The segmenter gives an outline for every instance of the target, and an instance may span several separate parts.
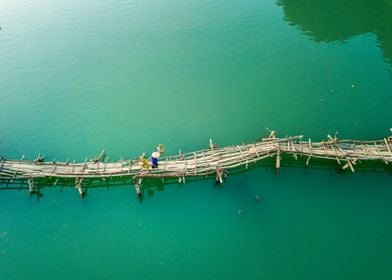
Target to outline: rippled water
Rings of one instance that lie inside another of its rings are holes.
[[[386,136],[391,126],[392,58],[392,5],[386,1],[276,1],[48,1],[15,1],[1,0],[0,8],[0,155],[9,158],[35,158],[39,152],[50,160],[83,159],[97,155],[104,147],[112,160],[135,157],[144,151],[149,152],[159,143],[165,144],[168,154],[205,148],[211,136],[220,146],[252,141],[266,134],[266,127],[276,129],[279,136],[301,134],[318,141],[337,131],[342,138],[374,139]],[[4,183],[0,192],[0,279],[46,278],[51,279],[85,278],[90,279],[158,279],[391,279],[392,275],[392,209],[391,168],[378,163],[370,171],[339,175],[334,164],[323,165],[315,162],[310,168],[303,168],[303,160],[296,163],[290,158],[283,158],[281,175],[277,177],[271,161],[244,173],[231,174],[220,189],[210,180],[190,182],[183,186],[173,183],[149,182],[142,202],[138,201],[130,181],[114,188],[104,185],[89,189],[87,197],[81,201],[73,187],[51,187],[43,183],[40,197],[28,195],[27,190],[7,190]],[[263,203],[256,203],[255,195],[262,196]]]

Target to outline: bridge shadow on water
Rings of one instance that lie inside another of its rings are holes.
[[[306,166],[307,157],[302,156],[295,160],[292,155],[282,155],[281,170],[275,169],[275,157],[269,158],[256,163],[250,163],[247,169],[243,166],[233,169],[227,171],[228,177],[224,179],[229,181],[231,176],[240,176],[251,170],[259,169],[263,169],[279,176],[280,171],[289,170],[299,170],[303,169],[310,170],[322,170],[330,173],[331,176],[344,176],[347,180],[349,176],[356,176],[348,169],[342,170],[343,161],[340,166],[336,161],[311,158],[308,166]],[[117,187],[134,187],[133,179],[129,177],[115,178],[103,179],[91,179],[85,178],[82,186],[84,193],[84,198],[88,197],[88,192],[98,188],[107,188],[108,190]],[[141,204],[144,197],[152,197],[158,192],[162,192],[167,187],[182,185],[177,178],[144,178],[142,184],[142,195],[138,198]],[[65,188],[73,188],[75,183],[75,179],[36,178],[34,192],[30,194],[30,197],[35,197],[38,201],[45,196],[42,191],[46,188],[57,188],[60,193]],[[392,164],[387,165],[380,161],[372,161],[362,162],[358,161],[354,167],[356,173],[388,174],[392,176]],[[10,190],[29,192],[28,181],[14,180],[4,180],[0,182],[0,191]],[[186,177],[186,183],[204,181],[211,181],[211,187],[224,187],[225,183],[221,184],[215,181],[215,173],[207,176],[191,177]]]
[[[298,1],[290,0],[277,0],[277,5],[282,7],[284,14],[284,19],[291,25],[296,26],[306,34],[311,39],[317,42],[347,41],[350,37],[368,33],[372,33],[376,35],[379,48],[381,49],[385,60],[392,67],[392,2],[380,0],[332,0],[328,1],[318,0],[302,0]]]

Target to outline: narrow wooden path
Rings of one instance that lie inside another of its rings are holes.
[[[230,146],[218,148],[213,145],[211,139],[209,149],[177,155],[161,157],[158,169],[143,168],[141,159],[133,160],[123,160],[115,162],[102,162],[104,150],[97,159],[81,163],[69,162],[46,162],[39,156],[33,161],[21,159],[15,160],[0,159],[0,179],[4,182],[18,180],[24,180],[28,183],[30,192],[34,192],[34,179],[45,178],[75,178],[75,186],[83,197],[82,185],[84,179],[124,177],[133,179],[137,194],[141,195],[141,184],[143,178],[178,178],[180,183],[185,183],[186,177],[206,176],[214,174],[218,183],[222,182],[227,170],[242,166],[248,167],[248,165],[269,157],[276,157],[276,168],[280,168],[282,154],[291,154],[296,158],[300,156],[307,156],[306,165],[308,165],[311,158],[317,158],[334,160],[341,166],[342,170],[349,169],[354,173],[356,164],[360,161],[378,160],[387,164],[392,162],[392,138],[388,137],[377,141],[340,140],[329,137],[328,141],[314,142],[310,139],[303,141],[302,136],[296,136],[276,139],[273,132],[268,138],[264,138],[254,143]]]

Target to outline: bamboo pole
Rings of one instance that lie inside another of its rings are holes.
[[[29,190],[30,193],[33,193],[34,191],[34,184],[33,179],[31,176],[28,180]]]
[[[333,149],[333,153],[337,156],[335,157],[339,165],[341,164],[341,163],[337,155],[337,153],[334,147],[334,145],[332,142],[331,147],[332,151]]]
[[[194,174],[197,174],[197,157],[196,152],[192,153],[194,154],[195,167]]]
[[[390,149],[389,144],[386,138],[384,138],[384,141],[387,149],[391,156],[392,156],[392,153]]]
[[[37,162],[22,160],[9,160],[1,159],[0,174],[0,179],[25,179],[31,176],[38,178],[48,177],[63,178],[73,178],[82,176],[86,178],[104,178],[128,176],[128,177],[137,176],[156,178],[173,177],[173,173],[181,182],[185,182],[185,176],[205,176],[216,172],[216,166],[219,166],[220,170],[235,168],[241,165],[248,169],[248,164],[276,154],[276,168],[280,169],[281,157],[282,153],[287,153],[295,155],[308,155],[307,166],[311,157],[323,159],[334,159],[340,164],[341,159],[347,161],[345,165],[353,171],[356,159],[365,160],[382,160],[387,163],[392,160],[389,144],[386,140],[368,141],[338,140],[332,143],[320,142],[312,143],[309,138],[307,148],[305,142],[294,143],[293,139],[302,139],[301,136],[263,140],[250,144],[246,144],[198,151],[174,156],[165,157],[164,168],[152,171],[148,174],[144,174],[137,161],[128,160],[128,167],[124,169],[124,161],[118,162],[108,162],[108,157],[104,163],[94,163],[88,162],[80,163],[58,162],[54,164],[50,162]],[[380,149],[380,143],[385,144],[385,148]]]
[[[280,164],[281,158],[280,153],[280,149],[277,150],[276,159],[276,169],[280,169]]]
[[[378,143],[374,143],[375,146],[378,153],[381,158],[382,162],[383,160],[385,164],[388,164],[388,161],[386,161],[377,144]]]

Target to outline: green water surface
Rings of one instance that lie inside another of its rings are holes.
[[[20,1],[0,0],[0,157],[34,159],[40,152],[49,160],[82,160],[96,156],[104,148],[111,160],[136,157],[143,152],[150,153],[159,142],[165,144],[168,155],[206,148],[210,137],[220,146],[253,141],[267,134],[266,127],[277,130],[279,136],[302,134],[315,140],[321,140],[338,130],[340,138],[377,139],[387,135],[392,124],[392,1],[322,0],[169,1],[85,1]],[[8,190],[6,183],[0,187],[0,279],[387,279],[392,279],[392,199],[391,168],[379,163],[363,172],[338,174],[336,164],[316,164],[308,168],[290,158],[283,158],[281,174],[276,176],[272,161],[236,175],[231,173],[222,187],[215,187],[212,179],[192,182],[180,186],[175,183],[150,182],[143,200],[139,202],[130,181],[114,188],[103,186],[89,190],[86,199],[80,199],[76,190],[71,187],[41,185],[41,196],[29,196],[24,184],[20,190]],[[263,198],[261,204],[255,201],[256,194]]]

